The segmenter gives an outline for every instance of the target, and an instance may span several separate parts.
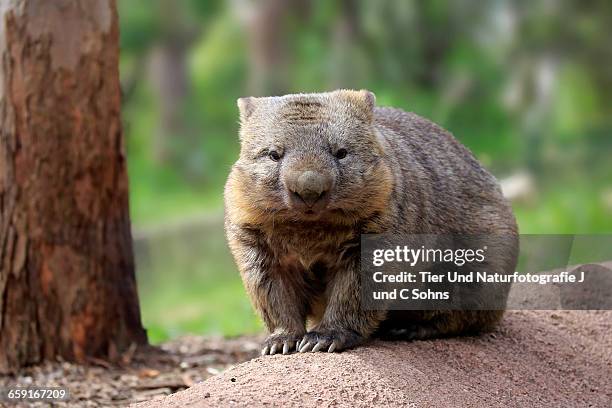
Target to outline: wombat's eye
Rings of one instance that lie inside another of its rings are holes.
[[[342,159],[346,157],[347,155],[347,150],[343,148],[341,148],[335,153],[335,157],[338,159]]]
[[[278,161],[281,157],[279,153],[277,151],[273,150],[268,153],[269,158],[273,161]]]

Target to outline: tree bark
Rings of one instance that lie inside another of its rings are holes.
[[[136,289],[128,204],[128,186],[120,114],[120,93],[118,71],[118,23],[115,0],[0,0],[0,372],[9,372],[23,366],[60,356],[80,363],[91,357],[115,359],[131,344],[146,344],[146,334],[141,323]]]

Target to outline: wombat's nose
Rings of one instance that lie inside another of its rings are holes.
[[[324,198],[331,186],[331,179],[315,171],[305,171],[293,178],[288,186],[291,193],[309,207],[313,207],[320,199]]]

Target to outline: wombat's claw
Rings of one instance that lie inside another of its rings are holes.
[[[299,348],[299,353],[310,352],[316,352],[323,351],[332,352],[338,348],[338,340],[333,338],[333,336],[324,334],[320,334],[315,332],[309,332],[300,343]]]
[[[323,350],[323,351],[327,350],[327,352],[331,353],[332,351],[333,353],[336,348],[336,343],[334,340],[328,347],[328,342],[322,341],[318,341],[314,346],[311,351],[312,352],[317,352]]]
[[[336,343],[332,341],[332,344],[328,346],[328,342],[324,341],[318,341],[314,346],[311,351],[312,352],[325,351],[329,352],[333,352],[336,348]]]
[[[268,355],[280,354],[282,351],[282,354],[290,354],[295,348],[295,352],[300,350],[296,346],[299,342],[301,335],[275,334],[270,336],[265,340],[261,355]]]
[[[309,342],[307,342],[300,348],[299,352],[302,353],[306,352],[310,350],[313,344]]]
[[[330,330],[312,331],[307,333],[298,345],[299,352],[303,353],[308,351],[315,352],[321,351],[330,353],[340,351],[354,346],[362,342],[363,338],[353,331],[338,329],[336,330]]]
[[[296,347],[296,351],[299,352],[303,352],[307,351],[306,348],[305,348],[308,342],[306,338],[304,338],[297,342]],[[304,349],[304,351],[301,350]]]

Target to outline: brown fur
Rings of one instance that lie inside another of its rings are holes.
[[[342,90],[328,93],[291,95],[265,98],[243,98],[239,99],[241,154],[230,174],[225,190],[227,238],[250,298],[271,333],[264,346],[263,353],[287,352],[295,347],[305,350],[339,350],[357,345],[376,333],[401,331],[411,338],[451,335],[491,328],[501,317],[503,311],[370,311],[360,308],[360,235],[366,233],[504,233],[516,237],[517,231],[513,215],[494,178],[478,164],[470,152],[445,131],[421,117],[392,108],[375,108],[375,96],[371,92]],[[311,210],[299,198],[288,178],[305,171],[313,171],[332,186]],[[506,271],[513,270],[516,262],[516,239],[508,247],[508,258],[501,260]]]

